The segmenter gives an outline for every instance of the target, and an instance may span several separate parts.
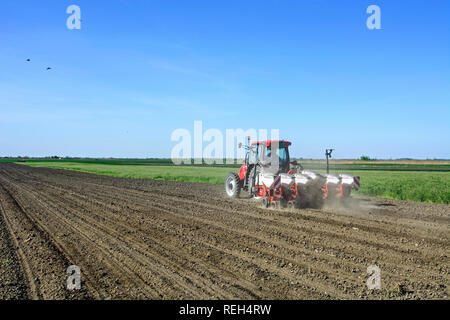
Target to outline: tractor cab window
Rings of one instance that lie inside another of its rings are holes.
[[[280,148],[277,150],[277,154],[279,158],[280,163],[284,164],[289,161],[289,159],[287,149],[287,148],[282,147],[284,148]]]
[[[277,155],[279,160],[279,164],[282,165],[286,164],[289,160],[289,158],[287,148],[283,147],[279,147],[276,152]],[[270,147],[269,146],[266,150],[265,159],[270,160],[270,159],[272,155],[272,148]]]
[[[256,163],[257,161],[257,146],[251,146],[249,152],[249,163],[252,164]]]
[[[259,160],[263,160],[265,155],[265,145],[261,144],[258,145],[257,159]]]

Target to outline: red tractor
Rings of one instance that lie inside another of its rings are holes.
[[[231,173],[227,176],[225,183],[225,189],[228,196],[234,198],[239,197],[241,190],[248,192],[249,196],[261,199],[262,204],[265,208],[270,206],[274,208],[281,207],[296,208],[307,207],[321,207],[325,199],[336,198],[347,198],[352,188],[357,190],[359,186],[359,178],[348,175],[323,175],[303,169],[296,161],[290,161],[289,150],[291,142],[283,140],[275,140],[257,141],[250,144],[250,137],[246,150],[245,163],[240,167],[239,174]]]

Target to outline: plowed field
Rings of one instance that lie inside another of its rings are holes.
[[[355,198],[345,205],[329,205],[321,210],[312,209],[274,210],[262,208],[256,201],[245,198],[234,200],[225,198],[223,186],[177,182],[115,178],[61,170],[28,167],[14,164],[0,164],[0,298],[7,299],[292,299],[448,299],[450,280],[450,205],[444,205],[372,198]],[[66,289],[66,269],[71,265],[80,266],[82,281],[81,290],[70,291]],[[381,290],[367,290],[367,267],[376,264],[381,270]]]

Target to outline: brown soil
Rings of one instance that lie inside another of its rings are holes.
[[[0,163],[0,299],[293,299],[448,299],[450,279],[449,240],[450,230],[450,206],[370,198],[355,198],[345,204],[328,204],[324,210],[305,209],[283,210],[262,209],[256,201],[244,198],[236,200],[226,199],[222,186],[150,180],[124,179],[67,171]],[[82,275],[82,290],[66,290],[66,268],[71,265],[80,266]],[[381,290],[368,290],[366,269],[374,263],[381,268]]]

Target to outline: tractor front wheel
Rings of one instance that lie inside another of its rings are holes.
[[[241,182],[238,175],[234,173],[230,173],[227,177],[225,181],[225,190],[228,196],[232,198],[236,198],[239,197],[241,189]]]

